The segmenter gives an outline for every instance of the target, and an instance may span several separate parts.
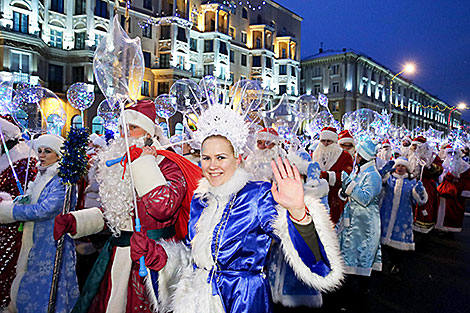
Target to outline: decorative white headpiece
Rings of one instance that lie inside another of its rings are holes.
[[[211,136],[219,135],[228,139],[232,145],[236,156],[242,153],[246,147],[251,125],[256,121],[249,113],[255,111],[268,100],[264,98],[265,92],[259,81],[243,80],[238,82],[233,86],[229,96],[230,102],[226,100],[226,96],[227,90],[221,86],[213,76],[206,76],[200,82],[198,86],[193,80],[185,79],[176,81],[170,90],[170,97],[175,97],[176,106],[177,110],[184,114],[194,125],[198,129],[192,134],[197,145],[201,145],[204,140]]]

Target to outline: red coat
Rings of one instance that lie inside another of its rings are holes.
[[[433,163],[430,168],[424,168],[422,181],[428,196],[428,201],[424,205],[415,207],[414,218],[413,230],[423,233],[428,233],[434,226],[436,222],[437,213],[437,209],[439,206],[439,197],[437,189],[437,177],[442,173],[442,168],[437,165]]]
[[[325,175],[323,171],[322,176],[328,181],[330,189],[328,195],[328,201],[330,209],[330,216],[333,223],[337,223],[344,209],[345,202],[340,199],[338,193],[342,185],[341,178],[342,170],[349,174],[352,172],[353,166],[353,160],[351,155],[347,151],[342,151],[335,163],[326,171],[327,177]]]
[[[16,273],[16,265],[21,247],[22,233],[18,231],[19,222],[8,224],[0,224],[0,237],[2,240],[0,243],[0,307],[7,307],[10,300],[10,288]],[[24,188],[29,151],[29,147],[24,143],[18,144],[9,151],[15,170],[23,188]],[[14,198],[20,194],[14,177],[5,154],[0,156],[0,191],[8,193]],[[37,173],[35,157],[31,157],[28,172],[28,182],[32,181]],[[34,156],[34,151],[30,153]]]
[[[459,178],[456,177],[449,173],[444,178],[443,182],[438,187],[438,191],[440,199],[437,215],[436,229],[452,232],[461,232],[465,210],[465,198],[470,197],[470,168],[468,170],[462,173]]]

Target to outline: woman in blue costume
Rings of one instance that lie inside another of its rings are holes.
[[[422,182],[410,177],[410,164],[407,158],[401,157],[389,162],[393,164],[393,168],[388,170],[389,166],[385,166],[382,173],[385,192],[380,211],[381,217],[381,244],[388,247],[389,260],[391,264],[391,274],[399,274],[404,251],[413,251],[415,248],[413,237],[413,208],[417,205],[423,205],[428,201],[428,196]]]
[[[250,175],[240,165],[241,161],[240,154],[246,143],[248,126],[238,114],[224,106],[214,105],[201,114],[198,121],[198,132],[194,135],[201,143],[201,161],[203,176],[192,200],[188,236],[185,244],[161,241],[157,242],[148,240],[143,245],[142,234],[136,232],[131,240],[131,253],[135,260],[143,254],[148,262],[159,265],[152,267],[152,283],[158,292],[159,311],[188,312],[271,312],[272,308],[270,288],[266,277],[268,253],[273,240],[279,241],[287,262],[300,280],[308,286],[321,291],[332,290],[340,285],[343,277],[343,266],[335,233],[322,202],[305,194],[300,175],[296,167],[292,167],[287,160],[278,159],[272,166],[276,183],[250,181]],[[172,296],[170,301],[162,295]]]
[[[33,182],[29,183],[26,193],[27,197],[22,197],[20,202],[25,204],[14,203],[3,195],[0,205],[0,222],[5,222],[6,218],[12,221],[25,221],[24,226],[21,249],[17,265],[16,276],[12,284],[9,312],[27,312],[36,313],[47,312],[56,248],[56,242],[53,238],[54,218],[61,213],[65,196],[65,186],[58,176],[58,164],[61,154],[60,149],[63,143],[63,138],[58,136],[46,134],[39,137],[34,144],[39,160],[38,174]],[[65,313],[70,312],[79,295],[77,279],[75,269],[75,246],[71,237],[65,236],[64,247],[57,291],[55,313]],[[74,208],[75,199],[72,199]]]

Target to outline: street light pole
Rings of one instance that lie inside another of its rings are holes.
[[[390,81],[390,88],[389,107],[389,114],[392,114],[393,95],[393,83],[394,79],[400,75],[405,72],[411,73],[414,72],[415,67],[414,66],[413,64],[407,64],[403,70],[394,75]]]
[[[448,126],[449,132],[450,132],[452,128],[451,121],[451,116],[452,112],[458,109],[466,109],[466,105],[464,103],[460,103],[459,105],[455,107],[450,110],[448,118]]]

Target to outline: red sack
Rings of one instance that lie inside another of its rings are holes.
[[[187,184],[187,191],[182,203],[182,204],[178,219],[175,226],[176,234],[176,239],[181,240],[185,238],[188,232],[188,226],[190,210],[190,206],[194,191],[197,188],[199,181],[202,177],[202,170],[197,166],[182,156],[173,152],[166,150],[157,150],[157,153],[167,158],[176,163],[182,172],[184,177]]]
[[[449,173],[444,178],[442,183],[438,186],[437,190],[440,196],[447,197],[451,197],[456,198],[458,194],[457,186],[456,185],[453,181],[453,175]]]

